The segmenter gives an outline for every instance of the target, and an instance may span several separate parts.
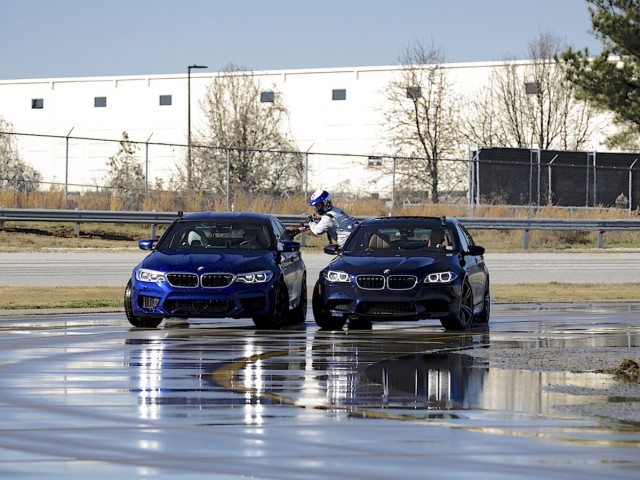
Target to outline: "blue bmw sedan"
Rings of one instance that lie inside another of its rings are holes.
[[[484,323],[489,321],[490,303],[489,272],[484,260],[484,248],[475,244],[469,232],[454,218],[416,217],[385,217],[365,220],[353,232],[341,251],[334,245],[325,246],[325,252],[337,256],[320,274],[313,291],[312,305],[315,322],[323,329],[341,329],[347,321],[358,323],[378,321],[436,319],[447,329],[466,330],[475,322]]]
[[[251,318],[258,328],[277,328],[284,325],[305,322],[307,306],[306,269],[301,256],[299,243],[288,240],[289,236],[281,222],[274,216],[251,213],[208,213],[187,214],[179,217],[168,227],[155,246],[153,240],[140,240],[139,247],[152,252],[133,269],[132,276],[125,289],[124,306],[128,321],[136,327],[157,327],[165,317],[192,318]]]

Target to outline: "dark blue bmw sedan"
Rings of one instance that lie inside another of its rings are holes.
[[[125,312],[130,323],[137,327],[156,327],[167,317],[251,318],[258,328],[276,328],[282,325],[305,322],[307,308],[306,269],[300,253],[300,244],[289,240],[288,232],[275,216],[251,213],[207,213],[187,214],[179,217],[170,225],[154,247],[152,240],[140,240],[139,247],[152,252],[134,270],[125,290],[124,300]]]
[[[338,255],[321,273],[314,287],[312,303],[315,321],[321,328],[340,329],[348,322],[362,322],[402,320],[438,319],[445,328],[463,330],[469,328],[474,322],[485,323],[489,321],[490,303],[489,273],[484,260],[484,248],[476,245],[468,231],[454,218],[416,217],[384,217],[365,220],[352,233],[341,251],[334,245],[325,246],[325,253]]]

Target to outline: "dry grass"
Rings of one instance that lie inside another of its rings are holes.
[[[72,224],[28,224],[24,222],[6,222],[4,229],[0,229],[0,250],[51,248],[135,248],[135,240],[150,237],[150,226],[95,224],[81,224],[81,237],[74,237]],[[394,215],[407,215],[465,217],[516,218],[528,216],[539,218],[570,218],[597,219],[630,218],[628,210],[603,208],[585,209],[576,209],[544,207],[532,212],[526,208],[501,205],[483,205],[472,208],[466,205],[425,204],[410,206],[397,206],[394,210]],[[226,196],[185,195],[169,191],[153,191],[144,203],[143,210],[172,211],[226,211]],[[311,212],[307,198],[300,194],[285,198],[276,198],[239,191],[235,193],[232,206],[234,211],[252,211],[266,213],[303,215]],[[597,232],[547,231],[531,231],[529,239],[530,248],[566,249],[571,248],[595,248],[597,244]],[[11,191],[0,191],[0,207],[49,208],[63,208],[64,196],[62,190],[52,190],[32,192],[28,195]],[[476,242],[481,245],[490,246],[489,251],[504,251],[517,250],[523,247],[523,232],[507,230],[499,231],[473,231]],[[334,202],[354,216],[389,216],[389,208],[384,201],[370,198],[336,198]],[[119,197],[102,192],[86,192],[74,198],[75,206],[82,209],[117,210],[122,208]],[[604,239],[606,248],[640,248],[640,232],[606,232]],[[308,244],[313,247],[323,245],[325,238],[310,238]],[[633,218],[637,218],[637,212],[633,212]]]
[[[629,218],[629,210],[623,209],[598,207],[586,209],[574,208],[542,207],[535,209],[496,204],[487,204],[471,207],[467,205],[437,204],[424,204],[420,205],[397,205],[392,212],[396,215],[402,215],[498,217],[571,218],[601,219],[608,218]],[[226,211],[226,195],[187,194],[183,192],[151,190],[140,210],[173,211]],[[302,214],[309,212],[308,199],[301,194],[297,194],[284,198],[278,198],[237,190],[232,197],[232,209],[236,211],[252,211],[265,213]],[[64,209],[64,190],[60,187],[53,187],[46,191],[19,192],[12,190],[0,190],[0,208],[27,208]],[[70,194],[67,208],[76,208],[88,210],[122,210],[122,202],[120,196],[104,191],[88,191],[77,194]],[[334,203],[356,216],[385,216],[391,213],[388,205],[383,200],[366,197],[344,198],[334,195]],[[632,216],[637,216],[639,212],[632,212]]]

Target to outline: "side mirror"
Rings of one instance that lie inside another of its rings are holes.
[[[480,256],[484,255],[485,251],[485,248],[477,245],[472,245],[466,253],[467,255],[476,256]]]
[[[153,245],[156,241],[151,239],[146,239],[144,240],[139,240],[138,244],[140,249],[145,250],[151,250],[153,249]]]
[[[336,244],[329,244],[331,245],[326,245],[324,248],[324,253],[332,255],[338,255],[340,251],[339,246]]]
[[[278,242],[278,250],[282,252],[295,252],[300,250],[300,243],[292,241],[286,240],[282,240]]]

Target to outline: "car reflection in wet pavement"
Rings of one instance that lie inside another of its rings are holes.
[[[0,322],[0,407],[4,418],[0,446],[0,476],[9,477],[45,475],[58,478],[168,477],[301,479],[306,478],[538,478],[637,478],[640,429],[638,425],[569,414],[553,407],[594,399],[544,389],[551,383],[604,387],[617,381],[612,376],[595,373],[541,372],[490,367],[488,362],[460,352],[498,345],[521,347],[605,346],[626,348],[639,346],[638,306],[617,304],[605,307],[519,308],[497,305],[490,326],[464,332],[446,332],[436,322],[376,324],[373,328],[325,333],[311,324],[278,331],[257,331],[248,323],[233,321],[168,323],[161,329],[127,329],[123,314],[4,317]]]

